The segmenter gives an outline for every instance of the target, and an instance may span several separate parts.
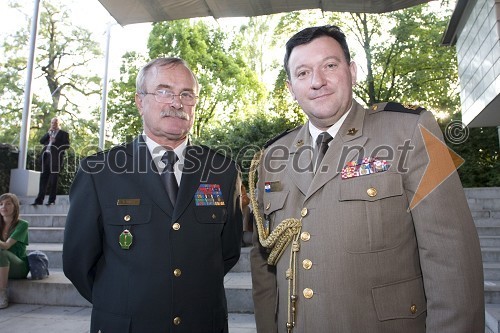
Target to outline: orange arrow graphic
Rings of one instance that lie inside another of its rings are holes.
[[[423,138],[426,150],[429,158],[429,162],[415,193],[411,201],[409,209],[411,210],[415,207],[436,188],[443,182],[457,169],[463,164],[465,160],[457,154],[438,138],[424,127],[419,124],[420,131]]]

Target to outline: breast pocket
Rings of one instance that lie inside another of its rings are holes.
[[[151,219],[151,215],[152,207],[150,204],[144,204],[140,205],[120,206],[111,206],[103,208],[103,220],[105,225],[116,226],[124,226],[137,225],[149,223]]]
[[[388,250],[396,247],[406,238],[405,234],[412,232],[413,228],[411,215],[408,211],[408,201],[405,195],[401,175],[396,173],[382,173],[373,175],[364,176],[342,181],[340,185],[340,210],[343,240],[345,249],[349,252],[356,253],[362,253]]]
[[[270,222],[271,226],[274,226],[280,223],[284,218],[284,214],[283,210],[289,191],[281,191],[279,192],[265,192],[263,195],[264,215],[266,220]]]
[[[196,206],[194,209],[196,219],[198,223],[207,224],[224,224],[227,219],[227,209],[223,206]]]

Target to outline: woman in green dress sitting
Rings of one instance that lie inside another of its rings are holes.
[[[27,277],[29,270],[28,257],[27,259],[26,248],[28,244],[28,222],[23,220],[19,219],[20,206],[19,201],[16,195],[11,193],[0,194],[0,309],[8,307],[8,300],[7,287],[9,279],[22,279]]]

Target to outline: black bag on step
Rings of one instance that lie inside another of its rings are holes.
[[[49,272],[48,267],[49,263],[47,255],[41,251],[38,250],[28,253],[28,260],[31,273],[31,279],[36,280],[47,278],[49,276]]]

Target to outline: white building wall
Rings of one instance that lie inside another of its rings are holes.
[[[468,126],[500,93],[500,26],[499,22],[500,14],[500,0],[478,0],[470,1],[466,10],[467,19],[461,21],[456,45],[457,49],[458,66],[461,90],[462,116],[463,122]],[[486,124],[472,124],[476,126],[489,126]]]

